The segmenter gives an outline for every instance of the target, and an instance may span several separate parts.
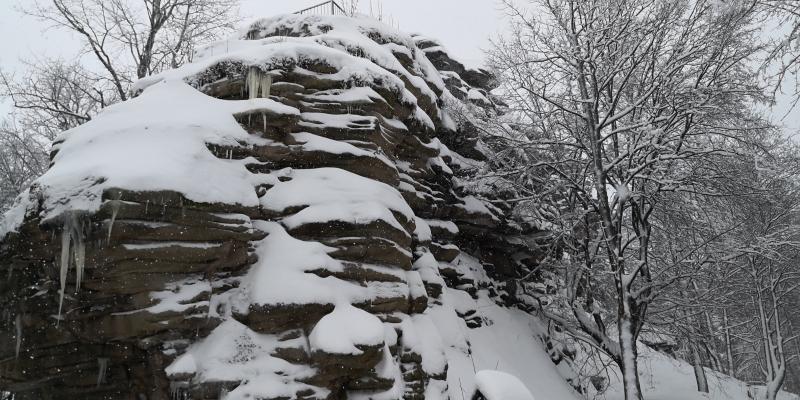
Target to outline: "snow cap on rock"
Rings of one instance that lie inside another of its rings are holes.
[[[493,370],[481,370],[476,375],[476,379],[477,391],[483,395],[488,400],[534,400],[534,397],[521,381],[516,377],[507,373]]]

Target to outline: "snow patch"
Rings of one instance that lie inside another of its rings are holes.
[[[382,322],[372,314],[346,303],[339,303],[332,312],[324,316],[315,326],[309,336],[309,342],[312,350],[318,350],[330,354],[338,354],[359,355],[364,353],[358,346],[374,347],[384,343],[384,327]]]
[[[31,194],[30,189],[26,189],[25,191],[18,195],[11,207],[5,212],[0,220],[0,240],[4,239],[10,232],[16,232],[23,223],[26,216],[34,204],[31,200]]]
[[[159,303],[145,310],[154,314],[169,312],[183,312],[190,308],[204,305],[208,305],[208,301],[201,301],[193,303],[188,303],[202,295],[202,294],[211,292],[211,286],[209,282],[205,280],[187,279],[169,285],[168,290],[163,291],[151,292],[149,297]]]
[[[415,228],[414,235],[418,241],[423,242],[428,242],[432,240],[432,235],[430,227],[426,220],[415,216]]]
[[[259,259],[258,263],[252,267],[245,282],[245,287],[251,303],[267,305],[276,304],[300,304],[315,303],[319,304],[332,303],[342,292],[344,286],[349,284],[335,278],[322,278],[305,272],[309,270],[320,269],[331,271],[342,271],[342,264],[327,254],[336,249],[314,242],[306,242],[293,238],[278,223],[272,222],[254,221],[255,227],[269,235],[255,246]]]
[[[172,191],[180,193],[192,201],[203,203],[220,203],[255,207],[259,204],[252,175],[243,164],[217,158],[207,147],[209,143],[229,145],[247,141],[250,135],[233,119],[235,114],[250,110],[261,110],[275,114],[300,115],[297,110],[268,99],[233,101],[218,100],[205,95],[181,81],[168,81],[152,86],[140,96],[107,108],[91,121],[61,134],[52,167],[36,181],[44,198],[42,220],[54,218],[69,210],[96,211],[101,205],[103,192],[108,189],[119,188],[134,191]]]
[[[271,355],[279,345],[303,347],[304,339],[280,342],[276,336],[256,333],[234,319],[228,319],[215,328],[207,337],[189,347],[186,352],[170,364],[166,370],[169,376],[185,374],[193,375],[196,382],[242,382],[225,396],[225,400],[240,400],[258,398],[293,398],[298,390],[310,390],[322,397],[329,394],[315,387],[297,382],[313,375],[314,371],[306,366],[296,365]]]
[[[534,398],[522,382],[517,378],[510,374],[498,371],[488,370],[482,370],[477,373],[475,378],[477,389],[489,400],[534,400]]]
[[[401,325],[402,332],[401,339],[403,346],[422,356],[422,367],[425,372],[432,375],[440,374],[447,369],[448,362],[444,351],[445,347],[439,331],[429,315],[414,315],[404,319]]]
[[[290,207],[308,206],[298,212],[283,219],[282,223],[290,229],[311,223],[320,223],[339,221],[356,224],[367,224],[374,221],[383,221],[403,232],[408,233],[392,212],[396,212],[405,217],[406,221],[411,221],[415,215],[398,191],[389,185],[337,168],[317,168],[319,169],[292,170],[282,175],[292,180],[278,183],[261,198],[262,207],[279,213]]]
[[[459,230],[456,224],[451,221],[437,220],[430,220],[424,220],[430,227],[434,227],[445,230],[454,235],[458,234]]]

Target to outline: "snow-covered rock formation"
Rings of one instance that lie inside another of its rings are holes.
[[[574,393],[551,362],[539,339],[538,321],[527,313],[502,306],[513,289],[497,283],[515,276],[517,266],[537,262],[536,244],[522,240],[523,228],[506,220],[507,206],[470,195],[461,185],[484,156],[479,139],[456,126],[444,105],[465,102],[491,108],[491,75],[463,67],[432,39],[408,35],[369,19],[291,15],[256,21],[238,37],[206,47],[190,65],[138,82],[136,98],[104,110],[95,120],[61,135],[54,145],[51,168],[17,202],[1,224],[0,300],[6,313],[0,321],[0,388],[17,394],[15,399],[468,399],[474,391],[476,370],[503,370],[523,380],[537,399],[569,399]]]

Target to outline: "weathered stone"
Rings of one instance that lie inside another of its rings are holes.
[[[311,358],[312,365],[317,369],[317,374],[305,382],[313,385],[325,387],[336,393],[340,393],[354,385],[357,389],[359,384],[366,385],[372,384],[377,385],[386,384],[385,380],[380,380],[372,371],[382,359],[384,348],[382,344],[377,346],[367,346],[359,345],[355,346],[363,352],[359,354],[333,354],[320,351],[312,351]],[[364,380],[370,377],[374,379]]]
[[[378,270],[373,267],[363,266],[357,263],[345,263],[342,271],[333,271],[322,269],[307,271],[321,277],[333,276],[343,280],[358,282],[364,284],[371,282],[403,282],[402,278],[397,275]]]
[[[432,242],[430,246],[430,250],[436,258],[438,260],[445,262],[451,262],[460,254],[460,250],[457,246],[450,244],[443,244]]]
[[[338,259],[342,260],[372,264],[395,266],[404,270],[411,270],[411,259],[410,252],[400,247],[393,241],[377,238],[371,238],[345,237],[340,239],[324,240],[322,242],[338,249],[329,254]]]
[[[335,307],[331,304],[312,304],[294,304],[267,306],[259,306],[253,305],[247,314],[234,314],[235,318],[254,330],[261,333],[270,333],[274,334],[283,332],[289,330],[298,329],[309,330],[325,315],[330,313]]]
[[[74,266],[69,270],[60,322],[59,309],[61,236],[63,217],[40,221],[41,209],[33,210],[20,227],[0,243],[0,277],[0,305],[18,320],[23,331],[20,358],[15,358],[16,325],[0,317],[0,389],[13,391],[16,399],[81,399],[166,400],[173,396],[213,400],[241,385],[237,380],[203,382],[192,372],[164,375],[166,367],[222,323],[228,314],[254,332],[276,335],[278,346],[270,350],[271,356],[308,369],[314,376],[297,379],[320,390],[302,389],[294,394],[265,400],[315,399],[344,400],[348,391],[387,391],[397,383],[375,369],[384,357],[400,363],[406,399],[424,399],[430,380],[446,380],[446,371],[424,372],[422,355],[404,349],[400,343],[361,348],[362,354],[346,355],[307,351],[303,343],[317,322],[334,309],[334,304],[282,304],[238,306],[220,304],[248,278],[251,266],[258,262],[256,248],[266,236],[255,223],[277,222],[302,210],[303,205],[278,211],[234,204],[197,203],[172,190],[140,191],[115,188],[104,191],[99,211],[80,214],[86,249],[86,266],[80,291]],[[452,263],[463,248],[491,267],[496,276],[514,277],[518,268],[533,266],[541,260],[531,244],[507,239],[522,232],[505,226],[502,214],[511,208],[498,203],[496,215],[469,211],[460,199],[465,194],[453,178],[461,172],[458,155],[484,159],[478,140],[480,132],[468,123],[454,131],[445,118],[443,87],[418,65],[424,55],[444,74],[445,84],[456,98],[468,99],[470,90],[488,91],[494,83],[486,71],[468,70],[431,42],[414,39],[425,55],[406,42],[371,30],[363,35],[390,50],[399,63],[382,68],[398,76],[389,83],[368,76],[344,81],[339,67],[320,59],[268,61],[256,66],[237,61],[218,61],[185,80],[207,95],[226,100],[247,100],[246,75],[254,68],[274,76],[269,91],[270,100],[299,110],[299,114],[253,109],[232,116],[251,137],[205,145],[211,155],[244,166],[253,176],[253,193],[263,200],[276,181],[293,179],[279,172],[284,169],[338,168],[396,188],[418,218],[452,220],[458,225],[459,233],[431,226],[432,240],[414,238],[415,219],[393,212],[401,227],[382,221],[355,223],[332,221],[309,223],[287,230],[294,239],[325,244],[333,249],[328,255],[342,262],[343,269],[334,271],[310,264],[306,273],[362,288],[364,295],[353,303],[392,327],[442,301],[443,284],[466,290],[476,297],[478,283]],[[170,293],[180,281],[201,281],[209,285],[162,309],[156,292]],[[274,36],[312,36],[311,26],[302,24],[268,31],[253,28],[246,36],[252,39]],[[316,148],[299,139],[299,133],[310,133],[339,143],[353,153]],[[371,88],[369,101],[344,97],[333,102],[322,95],[365,86]],[[411,267],[416,258],[430,250],[436,259],[424,279]],[[326,124],[310,113],[323,113],[350,122],[340,127]],[[460,315],[471,328],[483,322],[474,310]],[[364,51],[348,47],[343,50],[365,61]],[[434,127],[423,121],[429,116]],[[504,291],[512,299],[513,290]]]

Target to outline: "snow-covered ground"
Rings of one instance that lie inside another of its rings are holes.
[[[485,291],[479,292],[479,300],[474,300],[464,291],[448,288],[442,306],[434,306],[426,313],[432,317],[444,342],[449,366],[448,380],[450,399],[470,399],[476,388],[476,372],[484,370],[501,371],[515,376],[525,385],[536,400],[565,400],[582,399],[623,400],[621,376],[613,371],[609,371],[610,387],[602,393],[577,394],[570,386],[550,359],[538,336],[545,328],[539,318],[524,312],[499,306],[489,299]],[[707,370],[710,394],[697,392],[692,365],[641,345],[640,366],[640,377],[645,400],[749,400],[757,398],[757,388],[749,388],[747,384],[722,374]],[[454,311],[460,311],[473,308],[485,323],[477,329],[468,329],[462,320],[453,318]],[[798,396],[782,392],[778,398],[782,400],[799,400]]]
[[[540,321],[535,317],[522,311],[501,307],[488,298],[485,291],[479,292],[479,298],[474,300],[464,291],[447,288],[442,306],[434,306],[425,314],[430,315],[443,339],[449,364],[448,381],[450,399],[470,399],[476,388],[476,372],[484,370],[494,370],[508,373],[516,377],[525,384],[535,399],[558,399],[571,400],[580,398],[566,382],[548,356],[538,336],[542,329]],[[465,311],[472,308],[483,321],[483,326],[473,329],[468,328],[463,320],[456,317],[456,311]]]
[[[706,394],[696,391],[696,383],[692,366],[684,361],[677,360],[655,351],[642,346],[639,364],[641,384],[646,400],[747,400],[759,398],[757,388],[749,388],[746,383],[706,369],[710,392]],[[600,399],[617,400],[624,399],[621,385],[612,377],[612,384],[610,388],[605,394],[596,396]],[[797,395],[783,392],[778,396],[778,400],[795,400],[800,399]]]
[[[490,400],[534,400],[529,391],[519,379],[509,374],[492,370],[481,370],[476,375],[476,383],[479,391]]]

